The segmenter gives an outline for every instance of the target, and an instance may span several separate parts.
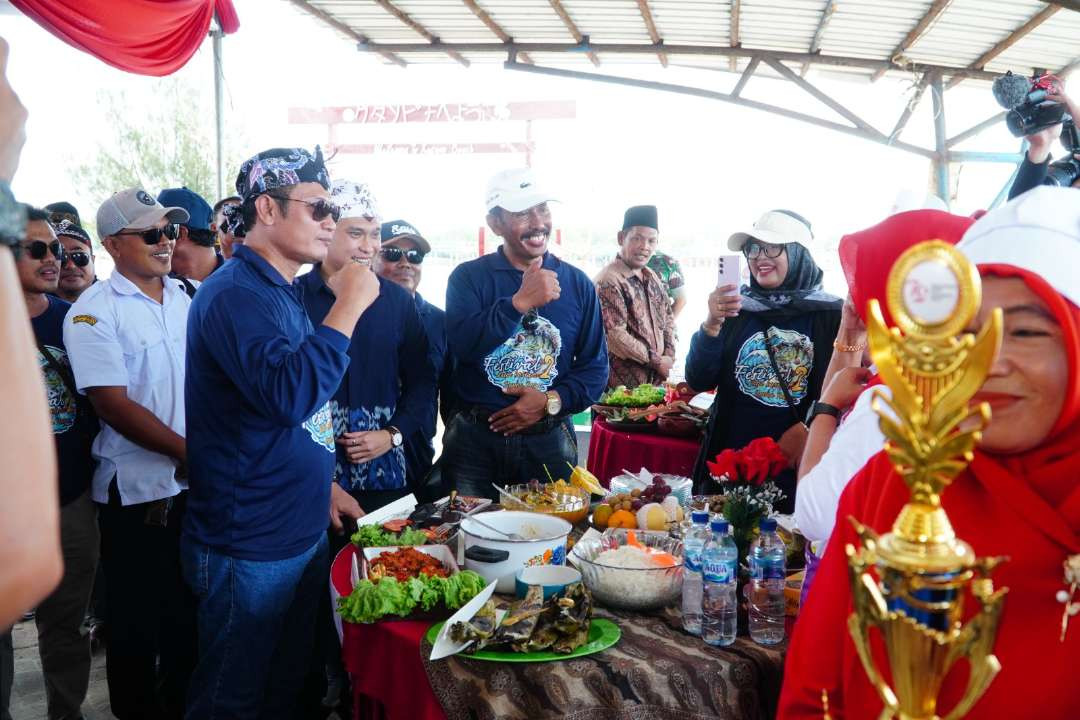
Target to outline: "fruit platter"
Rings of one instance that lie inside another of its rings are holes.
[[[628,491],[609,494],[592,512],[592,525],[598,529],[618,528],[659,531],[666,531],[674,524],[681,522],[685,516],[685,512],[676,495],[672,494],[672,488],[667,483],[664,476],[653,476],[651,483],[643,487],[636,487]]]

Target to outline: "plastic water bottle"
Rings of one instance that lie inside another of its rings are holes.
[[[785,560],[786,556],[786,545],[776,532],[776,520],[765,518],[759,523],[760,535],[752,544],[749,553],[750,580],[749,591],[749,627],[751,638],[760,645],[772,645],[782,642],[785,636],[785,603],[784,590],[786,578]]]
[[[737,630],[736,570],[738,554],[737,547],[729,531],[728,521],[715,518],[711,523],[712,535],[704,550],[702,563],[704,584],[703,603],[702,636],[705,642],[711,645],[727,646],[735,642]]]
[[[709,516],[708,511],[696,511],[691,514],[692,526],[684,538],[684,578],[682,590],[682,615],[683,627],[689,633],[700,636],[702,627],[702,601],[703,597],[702,552],[709,536],[708,522]]]

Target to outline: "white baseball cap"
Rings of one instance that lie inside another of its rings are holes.
[[[485,197],[485,206],[489,212],[496,207],[501,207],[510,212],[520,212],[545,202],[557,200],[538,183],[531,168],[517,168],[499,172],[489,180]]]
[[[140,188],[130,188],[115,193],[99,207],[96,217],[96,225],[99,236],[103,238],[113,235],[126,228],[139,229],[148,229],[155,225],[164,217],[171,223],[185,223],[189,221],[189,213],[182,207],[165,207],[147,192]]]
[[[812,241],[813,237],[809,222],[794,212],[780,209],[768,211],[761,216],[750,231],[735,233],[728,238],[728,249],[734,252],[741,252],[746,243],[751,239],[755,239],[772,244],[787,244],[796,242],[806,246]]]
[[[1076,305],[1080,307],[1080,278],[1076,275],[1080,264],[1080,206],[1076,189],[1068,187],[1038,186],[984,215],[967,230],[957,247],[969,260],[978,265],[995,264],[1010,265],[1039,275],[1058,292]]]

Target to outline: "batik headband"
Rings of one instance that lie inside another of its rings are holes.
[[[244,202],[259,195],[276,189],[307,182],[316,182],[329,191],[330,180],[320,147],[316,146],[315,155],[302,148],[275,148],[261,152],[242,164],[235,184],[237,192]],[[235,205],[224,208],[225,220],[223,230],[237,237],[244,237],[247,229],[243,221],[242,205]]]
[[[343,180],[334,182],[331,192],[331,199],[341,210],[341,218],[379,218],[380,216],[375,198],[367,184]]]

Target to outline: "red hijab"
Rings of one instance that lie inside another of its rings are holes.
[[[1028,270],[1009,265],[979,265],[980,275],[987,276],[1020,278],[1047,306],[1060,326],[1069,369],[1068,384],[1062,389],[1064,400],[1060,414],[1046,439],[1036,448],[1017,454],[994,454],[976,448],[977,461],[972,464],[971,471],[983,485],[1007,489],[1023,501],[1023,513],[1037,523],[1047,516],[1045,504],[1057,510],[1069,526],[1070,536],[1080,529],[1080,492],[1075,492],[1080,486],[1080,310],[1038,275]],[[1071,538],[1070,545],[1076,545],[1076,538]]]
[[[872,298],[885,299],[888,274],[901,254],[918,243],[936,239],[955,245],[974,222],[972,218],[955,215],[940,210],[925,209],[898,213],[867,229],[846,235],[841,239],[838,252],[848,288],[857,312],[865,324],[867,302]],[[891,326],[893,321],[882,301],[882,310],[887,324]]]

